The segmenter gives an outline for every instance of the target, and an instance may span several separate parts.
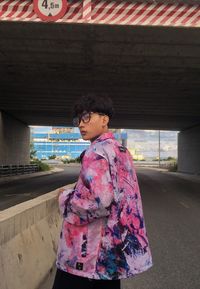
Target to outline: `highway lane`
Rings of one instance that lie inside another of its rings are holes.
[[[31,199],[36,197],[54,190],[60,187],[68,184],[73,183],[77,180],[80,170],[80,166],[74,165],[76,166],[61,166],[64,170],[60,172],[55,173],[48,175],[24,179],[19,178],[18,180],[13,180],[7,183],[0,184],[0,210],[3,210],[17,204]]]

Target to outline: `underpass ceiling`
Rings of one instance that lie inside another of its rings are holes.
[[[78,24],[69,24],[6,22],[1,22],[0,29],[0,108],[18,119],[30,125],[71,125],[71,108],[73,103],[83,94],[90,92],[98,94],[107,93],[114,101],[116,113],[112,123],[112,127],[119,127],[145,129],[156,129],[181,130],[196,125],[200,123],[200,29],[159,27],[90,25]]]

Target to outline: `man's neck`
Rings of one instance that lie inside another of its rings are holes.
[[[96,136],[92,139],[89,141],[92,143],[94,141],[100,136],[105,133],[109,132],[108,128],[106,129],[100,134]]]

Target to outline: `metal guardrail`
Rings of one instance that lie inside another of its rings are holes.
[[[39,166],[35,164],[32,164],[28,165],[0,165],[0,177],[10,176],[17,175],[26,174],[35,172],[39,171]]]
[[[138,166],[147,167],[158,167],[168,169],[175,167],[177,164],[177,162],[175,161],[161,161],[159,166],[159,162],[157,161],[134,161],[134,164]]]

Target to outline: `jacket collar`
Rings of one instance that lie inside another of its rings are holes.
[[[115,138],[113,133],[111,131],[107,131],[109,132],[106,132],[102,134],[94,140],[91,144],[92,145],[98,142],[100,142],[107,139],[114,139]]]

